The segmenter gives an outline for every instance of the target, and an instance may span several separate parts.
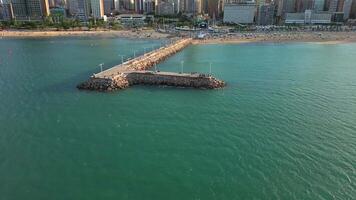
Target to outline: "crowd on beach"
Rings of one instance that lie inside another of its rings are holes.
[[[133,29],[131,30],[123,30],[117,31],[109,30],[87,31],[30,31],[12,30],[0,31],[0,39],[3,38],[42,37],[60,37],[64,36],[89,37],[93,36],[98,37],[109,37],[116,38],[114,37],[137,38],[151,38],[155,39],[175,37],[194,37],[195,39],[194,44],[206,43],[231,43],[254,42],[280,42],[293,41],[316,42],[328,42],[332,41],[337,42],[356,42],[356,31],[317,31],[309,30],[287,31],[254,31],[232,32],[215,32],[205,33],[203,38],[197,38],[197,32],[193,33],[173,34],[163,33],[157,31],[153,29]]]
[[[207,35],[202,39],[196,40],[195,43],[233,43],[254,42],[285,42],[289,41],[294,42],[292,41],[313,42],[356,42],[356,32],[265,32],[267,33],[259,32],[251,32],[247,33],[240,33],[218,34],[213,34]]]
[[[92,36],[113,37],[136,38],[152,38],[156,39],[168,37],[168,34],[156,32],[155,30],[151,29],[144,29],[146,30],[140,29],[135,29],[131,30],[122,30],[118,31],[110,30],[85,31],[36,31],[30,30],[32,31],[24,30],[26,31],[20,30],[6,30],[0,31],[0,37],[12,38],[45,37],[55,37],[74,36],[81,37],[81,36],[85,37]]]

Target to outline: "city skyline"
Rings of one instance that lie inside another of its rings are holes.
[[[124,14],[129,13],[143,14],[152,13],[159,15],[174,15],[180,13],[184,13],[196,15],[208,15],[211,19],[226,18],[240,18],[249,17],[249,20],[233,20],[230,22],[243,23],[260,23],[260,21],[269,22],[269,24],[279,23],[286,19],[287,13],[303,13],[307,10],[311,10],[315,13],[328,12],[332,14],[332,20],[339,19],[340,12],[344,14],[340,17],[344,20],[356,17],[356,0],[273,0],[223,0],[130,0],[1,0],[0,15],[1,13],[3,20],[17,19],[15,20],[39,20],[50,15],[51,8],[62,8],[68,11],[69,16],[85,21],[91,18],[101,19],[105,16],[111,16],[120,13]],[[220,16],[227,8],[226,16]],[[267,17],[271,19],[262,19],[262,17]]]

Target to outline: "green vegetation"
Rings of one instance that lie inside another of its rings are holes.
[[[79,20],[75,19],[64,18],[63,16],[54,16],[50,15],[52,16],[47,17],[42,21],[14,21],[16,20],[8,21],[0,21],[0,29],[18,29],[41,30],[48,29],[63,30],[86,29],[90,30],[105,29],[119,30],[123,29],[122,24],[116,21],[103,22],[105,20],[97,20],[91,19],[87,22],[80,22]]]
[[[0,21],[0,29],[28,29],[33,30],[37,29],[41,30],[46,29],[65,30],[76,29],[89,29],[87,30],[95,29],[93,30],[102,29],[108,29],[119,30],[124,28],[120,23],[116,21],[112,21],[106,22],[103,20],[91,19],[87,22],[81,22],[77,19],[72,19],[64,17],[61,13],[54,13],[40,21],[18,21],[14,20],[10,21]]]
[[[187,26],[191,27],[195,25],[196,23],[193,18],[186,15],[181,14],[183,13],[179,13],[176,15],[157,15],[155,16],[155,20],[156,24],[172,24],[176,26]]]
[[[67,19],[62,19],[57,21],[52,19],[53,18],[47,18],[42,21],[15,21],[15,20],[7,22],[8,21],[0,22],[0,27],[4,28],[25,29],[43,29],[54,28],[58,30],[67,30],[71,28],[73,29],[76,28],[81,28],[82,24],[77,20]]]

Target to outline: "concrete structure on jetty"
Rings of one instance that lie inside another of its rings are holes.
[[[215,88],[220,88],[225,86],[224,82],[215,78],[210,75],[195,73],[183,73],[163,72],[145,71],[148,69],[191,44],[192,38],[178,40],[169,45],[150,52],[118,65],[94,75],[88,80],[76,86],[81,89],[104,91],[110,91],[118,89],[122,89],[130,86],[131,85],[141,84],[158,85],[164,85],[182,87],[188,87],[212,89]]]

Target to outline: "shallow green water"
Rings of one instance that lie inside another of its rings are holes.
[[[26,40],[0,40],[0,199],[186,199],[351,199],[356,197],[356,44],[323,45],[317,44],[260,44],[192,46],[177,54],[158,66],[161,71],[181,71],[180,62],[184,59],[184,71],[209,72],[209,62],[212,62],[212,73],[227,82],[228,86],[220,90],[203,90],[138,86],[114,93],[103,93],[79,91],[74,86],[99,70],[97,64],[105,63],[106,68],[121,61],[117,54],[131,54],[133,50],[161,43],[159,41],[112,39],[66,39]]]

